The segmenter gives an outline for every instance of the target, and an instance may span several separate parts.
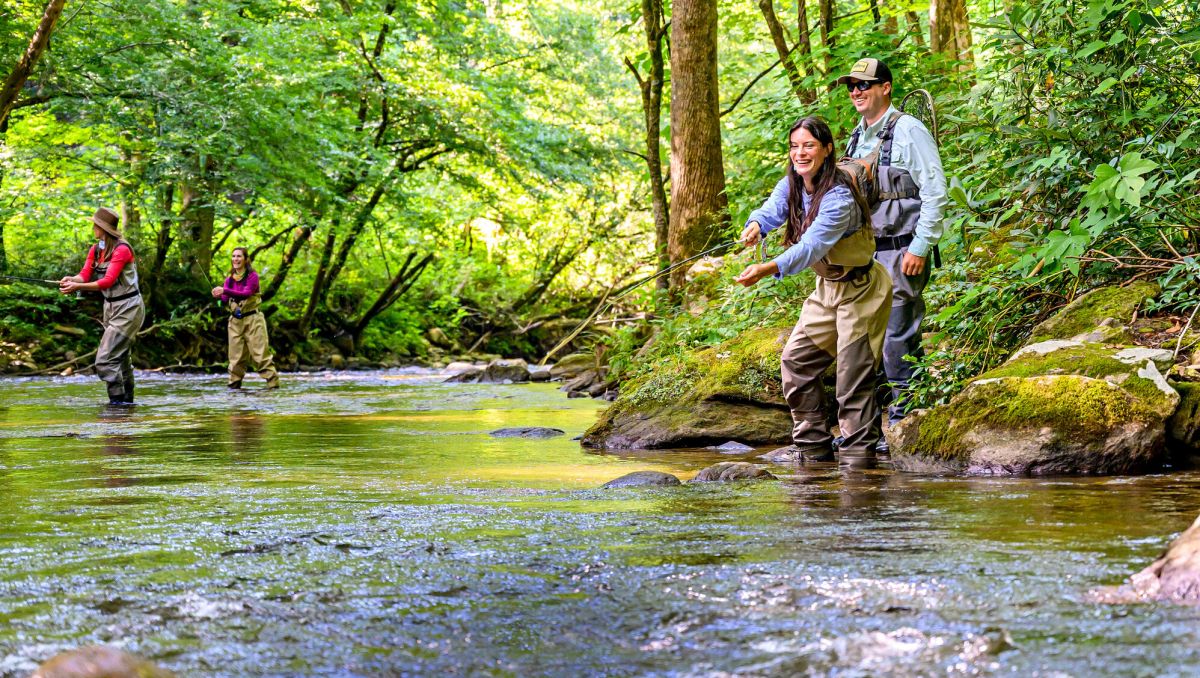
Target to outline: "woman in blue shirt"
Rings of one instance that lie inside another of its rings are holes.
[[[827,124],[818,117],[805,117],[789,130],[789,168],[764,205],[750,215],[740,240],[751,247],[770,231],[783,226],[785,251],[772,261],[748,266],[735,280],[748,288],[768,275],[780,278],[810,268],[817,274],[816,290],[805,300],[800,318],[783,350],[781,365],[783,390],[793,418],[793,447],[798,459],[823,461],[833,459],[832,437],[823,408],[822,374],[836,358],[836,391],[839,425],[844,441],[839,449],[842,464],[867,467],[875,461],[874,447],[880,436],[880,410],[873,396],[891,304],[892,282],[881,265],[874,261],[874,237],[868,221],[869,209],[848,175],[836,166],[832,134]]]

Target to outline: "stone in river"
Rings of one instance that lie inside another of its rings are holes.
[[[735,454],[749,452],[754,450],[754,447],[735,441],[729,441],[725,443],[717,446],[710,446],[705,449],[713,449],[721,452],[725,454]]]
[[[762,479],[776,479],[774,475],[755,465],[747,462],[721,462],[700,471],[690,482],[694,483],[703,482],[725,482],[741,480]]]
[[[678,478],[673,475],[662,472],[652,471],[635,471],[603,484],[602,489],[650,486],[676,486],[681,484]]]
[[[175,675],[147,661],[115,648],[103,646],[87,646],[59,654],[45,662],[32,674],[31,678],[170,678]]]
[[[1090,595],[1095,602],[1118,604],[1153,601],[1162,601],[1193,606],[1200,605],[1200,517],[1190,527],[1177,537],[1160,557],[1143,570],[1131,576],[1126,584],[1118,587],[1109,587],[1092,591]]]
[[[511,437],[534,438],[539,439],[556,437],[565,434],[563,430],[545,427],[511,427],[499,429],[489,432],[489,435],[496,437]]]

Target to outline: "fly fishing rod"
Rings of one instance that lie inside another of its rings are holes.
[[[27,277],[0,274],[0,279],[32,283],[59,287],[59,280],[40,279]]]

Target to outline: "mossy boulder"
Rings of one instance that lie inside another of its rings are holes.
[[[1169,355],[1132,347],[1070,340],[1049,340],[1026,346],[1001,366],[978,377],[946,405],[914,413],[888,433],[894,467],[901,470],[949,472],[982,475],[1117,474],[1144,470],[1164,458],[1166,423],[1178,406],[1179,396],[1163,377],[1156,363],[1169,363]]]
[[[774,327],[748,331],[720,345],[692,351],[623,386],[620,397],[583,436],[582,444],[588,448],[625,449],[706,446],[733,440],[749,444],[781,444],[789,441],[792,422],[782,395],[779,372],[780,354],[791,328]]]
[[[1178,450],[1192,452],[1200,452],[1200,383],[1190,382],[1182,382],[1173,385],[1180,395],[1180,404],[1167,423],[1167,434],[1169,443]]]
[[[1083,339],[1094,341],[1122,341],[1129,344],[1127,324],[1131,322],[1136,311],[1148,300],[1158,295],[1161,289],[1153,282],[1138,281],[1124,287],[1103,287],[1092,290],[1077,298],[1051,317],[1034,328],[1030,341],[1034,343],[1048,340]]]

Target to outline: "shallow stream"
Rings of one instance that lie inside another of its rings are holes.
[[[1200,512],[1200,472],[1088,479],[967,479],[909,476],[882,469],[843,477],[833,464],[771,468],[783,481],[602,491],[600,484],[634,470],[663,470],[687,479],[709,463],[740,458],[706,450],[591,455],[570,439],[588,427],[602,403],[567,399],[551,385],[444,385],[427,372],[399,371],[369,374],[287,375],[282,391],[227,393],[219,377],[140,376],[139,406],[124,414],[101,408],[102,386],[92,378],[0,380],[0,676],[23,676],[57,651],[94,643],[118,645],[186,676],[379,675],[920,675],[1179,676],[1200,674],[1200,610],[1161,605],[1098,606],[1085,600],[1089,588],[1118,582],[1146,564]],[[557,426],[567,434],[550,440],[490,437],[487,431],[508,426]]]

